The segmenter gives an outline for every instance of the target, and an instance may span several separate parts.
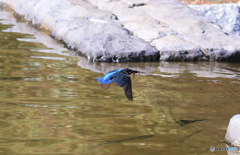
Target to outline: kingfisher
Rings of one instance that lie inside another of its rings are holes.
[[[97,78],[98,81],[100,82],[103,89],[106,90],[110,87],[111,83],[114,82],[119,85],[119,86],[123,88],[124,91],[127,98],[131,101],[133,101],[132,90],[131,79],[129,75],[133,74],[133,78],[135,77],[135,73],[141,73],[138,71],[132,70],[128,68],[123,68],[125,69],[113,70],[111,71],[106,74],[101,78]]]

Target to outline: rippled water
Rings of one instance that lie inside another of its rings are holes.
[[[212,154],[209,150],[210,146],[225,147],[223,141],[229,120],[233,115],[239,113],[240,105],[240,68],[239,64],[212,62],[179,63],[175,62],[135,63],[116,64],[108,63],[92,63],[81,57],[74,56],[74,52],[69,51],[45,34],[36,30],[21,22],[16,21],[11,12],[1,11],[0,16],[0,124],[0,154],[83,154],[100,155],[121,154],[128,155],[137,154],[141,155],[158,154]],[[120,87],[114,84],[108,91],[103,91],[96,79],[112,69],[118,69],[128,67],[144,72],[132,79],[134,102],[128,101]],[[223,154],[227,152],[216,152]]]

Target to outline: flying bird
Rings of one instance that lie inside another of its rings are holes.
[[[133,78],[136,72],[137,73],[141,73],[138,71],[132,70],[128,68],[123,68],[125,69],[113,70],[109,72],[101,78],[97,78],[98,81],[100,82],[103,89],[106,90],[110,87],[111,83],[114,82],[119,85],[119,86],[123,88],[124,91],[127,98],[131,101],[133,100],[132,91],[131,79],[129,75],[133,74]]]

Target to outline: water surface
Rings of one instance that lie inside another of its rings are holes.
[[[193,63],[175,62],[135,63],[118,64],[114,63],[96,63],[88,62],[85,58],[74,56],[74,52],[68,50],[47,35],[34,29],[12,17],[12,13],[1,10],[0,15],[0,146],[0,154],[79,154],[102,155],[120,154],[129,155],[136,154],[140,155],[157,154],[177,154],[181,155],[192,154],[212,154],[209,149],[211,146],[220,147],[226,146],[223,142],[229,120],[233,115],[239,113],[240,105],[240,68],[239,64],[212,62],[197,62]],[[118,69],[128,67],[144,72],[132,79],[134,102],[128,101],[120,87],[113,83],[108,91],[103,91],[96,78],[113,69]],[[214,152],[220,154],[226,154],[226,152]]]

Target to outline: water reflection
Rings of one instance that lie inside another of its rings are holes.
[[[77,57],[74,52],[69,51],[48,36],[31,28],[26,24],[16,21],[9,12],[1,11],[0,16],[0,42],[0,148],[1,154],[135,154],[208,154],[210,146],[224,147],[226,145],[218,141],[224,138],[229,119],[235,114],[239,112],[240,90],[239,83],[239,65],[235,64],[211,62],[182,63],[166,62],[142,63],[128,63],[124,64],[114,63],[93,63],[82,57]],[[129,102],[119,86],[113,85],[109,91],[103,91],[96,78],[111,70],[127,67],[144,72],[132,79],[134,102]]]
[[[193,76],[201,77],[216,78],[221,77],[226,78],[239,79],[240,77],[240,68],[239,64],[235,63],[213,62],[164,62],[142,63],[96,63],[90,62],[86,59],[85,58],[81,58],[78,63],[79,66],[85,69],[88,69],[95,72],[104,73],[121,68],[129,68],[143,72],[142,76],[143,75],[152,75],[166,77],[178,77],[179,72],[180,73],[192,73],[195,75]]]
[[[230,78],[239,79],[240,68],[239,64],[230,63],[216,62],[205,62],[185,63],[175,63],[163,62],[165,63],[160,63],[160,66],[158,67],[160,72],[173,73],[193,73],[198,77],[204,77],[215,78],[219,77]]]

